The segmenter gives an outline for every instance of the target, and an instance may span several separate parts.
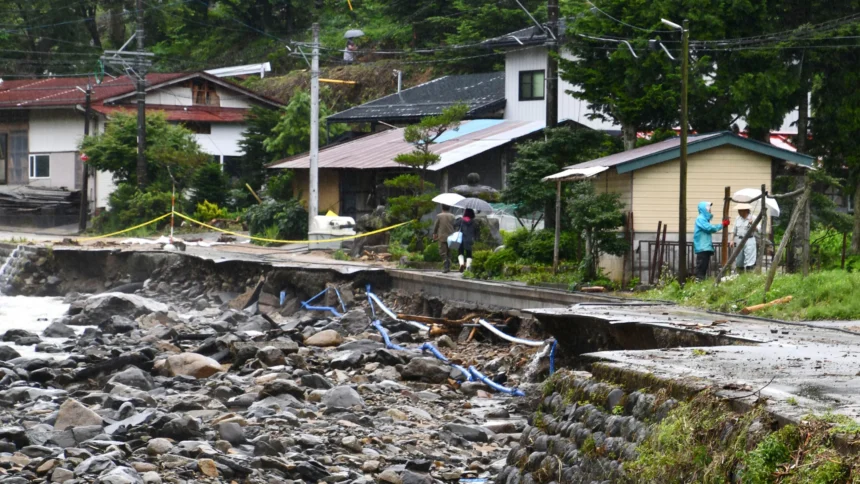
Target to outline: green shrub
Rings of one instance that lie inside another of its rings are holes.
[[[282,170],[281,172],[268,178],[266,182],[266,186],[265,191],[267,196],[277,201],[286,201],[294,198],[293,183],[294,185],[294,171],[290,170]]]
[[[216,163],[209,163],[200,168],[194,173],[191,184],[193,190],[193,194],[189,200],[194,208],[202,202],[208,201],[217,205],[224,205],[227,196],[228,182],[227,176],[224,174],[220,165]]]
[[[487,274],[486,265],[489,258],[492,254],[490,250],[474,251],[473,254],[472,264],[470,268],[470,271],[475,278],[488,278]]]
[[[93,220],[93,226],[96,231],[103,233],[112,232],[129,228],[154,219],[171,211],[171,192],[152,190],[141,191],[134,185],[123,183],[109,196],[108,211]],[[167,218],[154,225],[163,226],[170,222]],[[156,226],[149,226],[146,230],[153,230]]]
[[[219,219],[227,218],[228,213],[226,208],[220,208],[217,204],[208,202],[206,199],[202,203],[198,203],[194,216],[195,219],[202,222],[207,223],[215,219]]]
[[[439,250],[439,245],[436,243],[430,243],[425,246],[423,253],[423,258],[425,262],[441,262],[442,260]]]
[[[531,233],[528,229],[522,228],[512,232],[506,232],[504,241],[505,246],[513,250],[523,260],[527,262],[548,264],[553,262],[554,240],[554,230],[537,230]],[[581,244],[580,238],[574,232],[562,232],[560,237],[559,252],[559,259],[573,261],[578,260]]]
[[[250,207],[244,215],[244,219],[248,224],[251,235],[256,236],[263,234],[267,238],[283,240],[306,240],[308,228],[308,213],[294,198],[286,201],[266,200],[261,204]],[[271,236],[272,227],[277,229],[276,236]]]
[[[258,203],[248,189],[243,185],[228,190],[227,192],[225,204],[230,211],[239,211]]]

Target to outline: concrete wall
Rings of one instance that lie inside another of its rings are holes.
[[[505,94],[507,101],[504,119],[536,121],[545,120],[545,100],[525,101],[519,101],[519,71],[546,70],[547,64],[547,50],[543,47],[535,47],[530,49],[520,50],[515,50],[506,54],[505,61]],[[589,111],[587,103],[568,94],[567,91],[576,90],[575,86],[560,79],[558,86],[558,100],[559,104],[558,113],[559,120],[569,119],[595,129],[619,129],[619,127],[599,120],[589,120],[586,115]],[[564,49],[562,56],[567,59],[573,59],[572,55]]]
[[[688,161],[687,209],[687,230],[692,235],[695,220],[698,215],[697,206],[700,201],[710,201],[714,203],[714,224],[721,218],[725,186],[730,186],[733,192],[745,188],[759,188],[763,184],[770,188],[771,180],[771,161],[769,157],[731,146],[724,146],[691,155]],[[633,195],[634,228],[636,232],[655,231],[659,220],[669,224],[668,232],[677,234],[677,221],[680,165],[677,159],[645,168],[634,172]]]

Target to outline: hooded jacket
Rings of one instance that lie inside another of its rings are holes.
[[[698,204],[698,216],[696,220],[694,232],[694,253],[707,252],[713,252],[713,245],[712,234],[717,232],[722,229],[722,224],[712,225],[710,222],[713,216],[709,210],[711,203],[703,201]]]

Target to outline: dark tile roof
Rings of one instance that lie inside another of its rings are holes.
[[[505,107],[505,81],[503,72],[490,73],[446,76],[346,110],[328,117],[328,122],[356,122],[379,121],[391,123],[414,122],[426,116],[439,114],[446,108],[459,103],[467,104],[470,109],[466,118],[480,118]]]

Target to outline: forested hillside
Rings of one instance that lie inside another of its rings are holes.
[[[351,0],[143,0],[146,48],[156,54],[155,68],[162,71],[193,70],[246,63],[271,61],[276,74],[304,66],[304,61],[284,47],[292,41],[310,41],[310,25],[320,22],[324,64],[342,62],[342,54],[334,49],[344,49],[343,33],[349,29],[361,28],[367,35],[359,40],[360,58],[364,61],[410,57],[399,53],[390,55],[376,52],[398,51],[472,43],[528,25],[529,19],[513,0],[494,1],[476,0]],[[137,8],[135,0],[2,0],[0,4],[0,48],[3,52],[0,72],[10,75],[88,73],[97,70],[97,61],[103,50],[119,48],[135,30]],[[442,62],[439,70],[463,71],[486,70],[499,61],[498,56],[487,56],[476,62]],[[544,9],[539,1],[528,0],[523,3],[541,19]],[[446,51],[428,56],[437,60],[441,57],[457,57]],[[462,56],[488,53],[466,48]]]

